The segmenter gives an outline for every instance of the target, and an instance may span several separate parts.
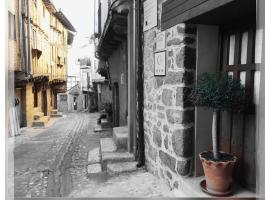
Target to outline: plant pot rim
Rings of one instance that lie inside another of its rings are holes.
[[[203,152],[204,153],[213,152],[211,151],[204,151],[200,153],[199,154],[199,155],[201,162],[205,162],[205,163],[218,165],[221,164],[226,164],[226,165],[231,163],[232,164],[236,163],[237,159],[237,157],[229,153],[224,152],[222,151],[218,151],[221,153],[227,154],[233,157],[233,159],[231,160],[225,161],[221,161],[207,160],[206,158],[202,157]]]

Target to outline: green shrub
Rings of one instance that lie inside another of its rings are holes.
[[[191,99],[196,106],[200,106],[205,107],[212,108],[216,110],[242,110],[245,106],[245,91],[242,85],[239,80],[236,80],[226,74],[212,74],[204,73],[199,77],[195,88],[192,93]]]

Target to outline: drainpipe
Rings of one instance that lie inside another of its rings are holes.
[[[24,33],[23,29],[22,14],[22,7],[21,0],[18,0],[18,24],[19,40],[19,47],[21,55],[20,57],[21,67],[21,71],[25,72],[25,76],[27,76],[27,72],[26,68],[25,57],[24,40],[25,42],[24,37],[25,36]]]
[[[28,68],[27,72],[30,73],[31,73],[31,56],[30,47],[31,49],[30,44],[30,0],[28,0],[27,3],[27,28],[28,36],[27,34],[28,42],[28,63],[27,70]]]
[[[138,30],[137,34],[138,38],[137,43],[138,57],[137,80],[137,90],[138,108],[137,112],[138,118],[138,162],[137,167],[142,167],[145,163],[145,159],[144,134],[144,129],[143,125],[144,119],[143,114],[144,106],[143,101],[144,103],[144,98],[143,93],[144,95],[143,87],[144,83],[143,82],[143,43],[142,45],[143,40],[142,21],[143,13],[142,0],[137,0],[139,1],[134,1],[138,3],[137,8],[137,15],[135,15],[137,19],[137,30]]]

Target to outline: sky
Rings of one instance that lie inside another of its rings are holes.
[[[87,48],[80,48],[89,41],[89,37],[93,34],[94,30],[94,0],[52,0],[55,6],[58,10],[61,9],[62,11],[72,24],[77,31],[77,35],[75,36],[72,48],[69,49],[68,58],[68,75],[71,75],[79,77],[80,71],[79,66],[75,64],[76,60],[81,57],[86,56],[88,52]]]

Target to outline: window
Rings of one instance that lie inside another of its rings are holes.
[[[254,105],[258,104],[259,92],[259,87],[260,73],[257,69],[255,65],[258,61],[261,54],[260,48],[262,41],[262,37],[258,36],[258,29],[256,32],[255,26],[251,26],[247,27],[227,30],[224,31],[222,37],[223,42],[222,43],[223,47],[222,48],[223,53],[222,58],[222,70],[226,72],[235,79],[239,79],[243,86],[245,87],[247,98],[249,101],[249,107],[247,112],[251,113],[255,113],[255,107]]]
[[[8,12],[9,32],[9,39],[14,40],[16,40],[16,28],[15,19],[15,15],[10,12]]]

